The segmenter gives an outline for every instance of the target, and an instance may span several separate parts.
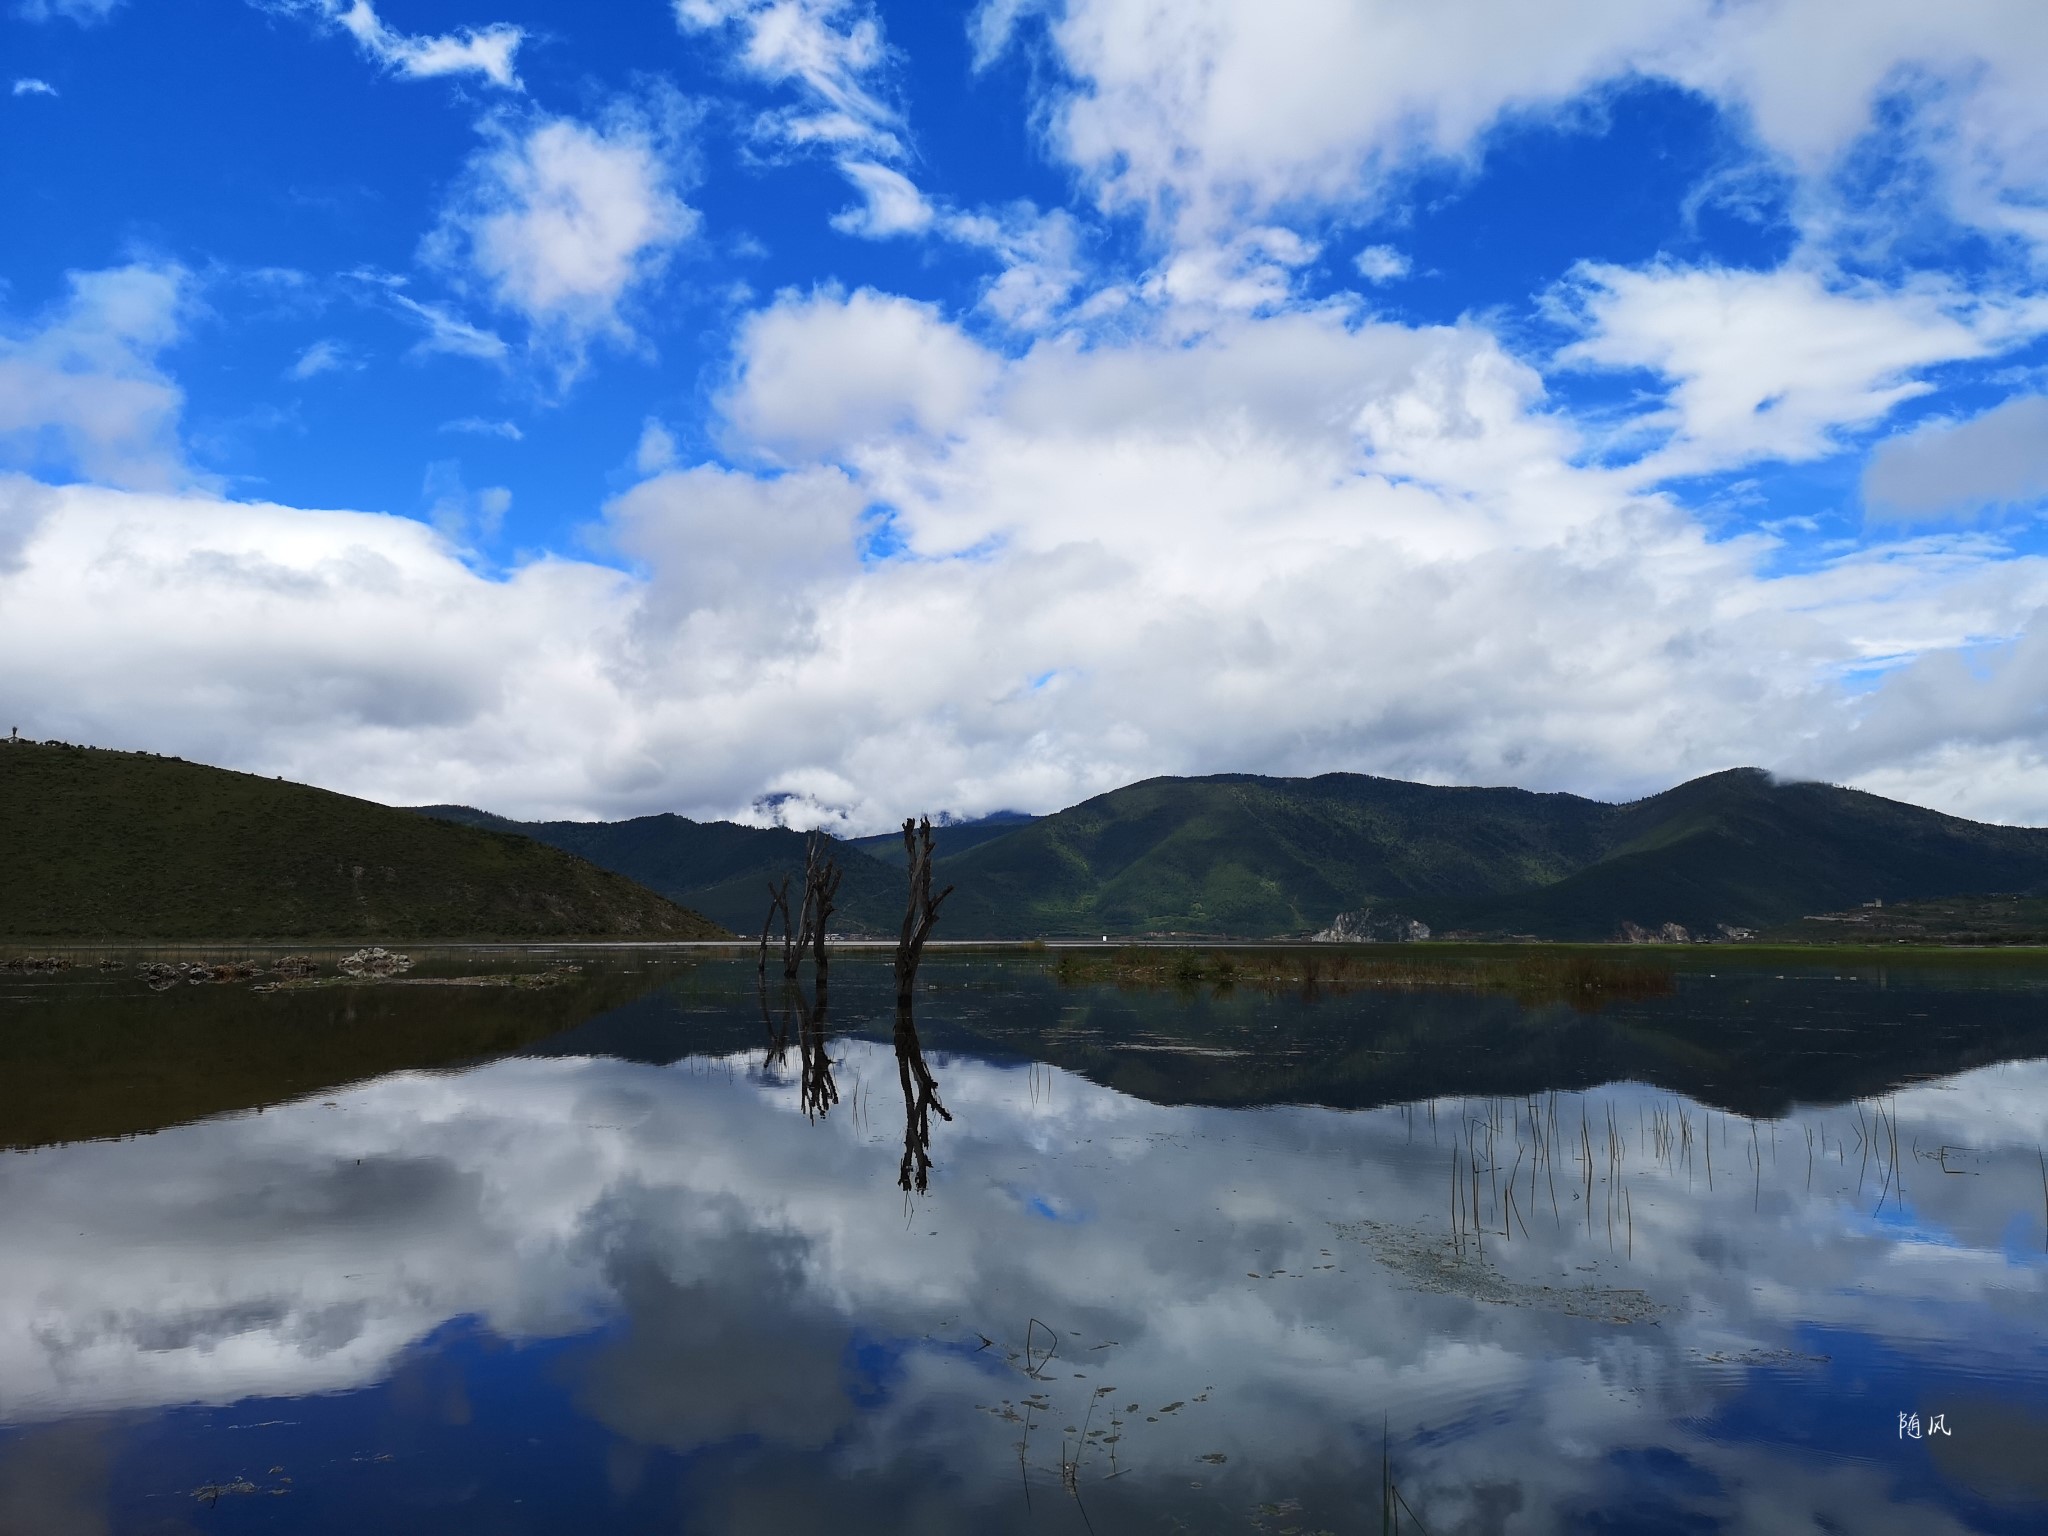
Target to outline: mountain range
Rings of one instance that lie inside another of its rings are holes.
[[[938,830],[938,881],[955,883],[941,931],[950,938],[1163,935],[1263,938],[1313,935],[1347,913],[1418,922],[1439,933],[1594,941],[1675,925],[1700,938],[1781,928],[1808,915],[1875,903],[2048,889],[2048,829],[1984,825],[1838,786],[1780,781],[1748,767],[1710,775],[1628,804],[1508,788],[1440,787],[1342,772],[1301,779],[1235,775],[1144,780],[1045,817],[1004,816]],[[462,806],[425,806],[422,815],[535,838],[631,878],[745,935],[760,931],[768,881],[802,867],[801,833],[660,815],[615,822],[515,822]],[[887,935],[902,919],[901,843],[893,834],[841,844],[845,876],[835,928]]]

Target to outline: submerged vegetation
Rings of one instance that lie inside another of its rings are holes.
[[[1126,946],[1104,951],[1072,950],[1061,953],[1055,972],[1063,985],[1099,984],[1225,993],[1240,986],[1275,990],[1456,989],[1505,994],[1527,1003],[1564,1002],[1589,1011],[1613,1000],[1663,997],[1675,991],[1674,967],[1660,956],[1529,947],[1498,952],[1432,951],[1389,945],[1386,953],[1312,948],[1206,949]]]

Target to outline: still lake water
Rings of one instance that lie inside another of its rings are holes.
[[[619,955],[545,990],[377,985],[256,994],[247,983],[146,990],[130,970],[0,977],[0,1476],[0,1533],[37,1532],[1379,1532],[1389,1474],[1410,1532],[2032,1532],[2048,1526],[2048,970],[2007,964],[1683,971],[1670,993],[1588,1010],[1464,992],[1143,991],[1061,983],[1031,957],[934,957],[915,1024],[942,1109],[907,1116],[885,966],[847,957],[834,966],[829,1024],[811,1034],[740,962]],[[540,969],[545,957],[449,956],[417,973]]]

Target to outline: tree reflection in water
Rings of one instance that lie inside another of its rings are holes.
[[[894,1035],[894,1043],[906,1113],[904,1152],[899,1168],[899,1187],[906,1192],[926,1193],[930,1160],[930,1116],[933,1111],[950,1123],[952,1116],[939,1099],[936,1082],[924,1058],[915,1025],[911,1002],[899,999]]]
[[[827,1052],[827,1000],[821,971],[818,1000],[815,1009],[808,1006],[799,987],[790,987],[789,993],[799,1018],[800,1096],[805,1114],[813,1120],[823,1118],[840,1099],[832,1071],[834,1064]]]

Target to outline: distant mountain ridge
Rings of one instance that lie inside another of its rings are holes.
[[[938,835],[938,879],[958,884],[941,927],[950,938],[1166,934],[1264,938],[1309,935],[1362,908],[1421,921],[1438,932],[1609,940],[1630,924],[1654,931],[1670,923],[1709,937],[1726,928],[1763,929],[1863,903],[2048,888],[2048,829],[1988,826],[1832,785],[1780,782],[1746,767],[1706,776],[1628,805],[1511,788],[1440,787],[1341,772],[1301,780],[1244,775],[1148,779],[1043,817],[980,823]],[[614,869],[745,933],[759,931],[767,880],[801,867],[801,834],[660,815],[613,823],[513,823],[462,807],[425,807],[422,813],[520,832]],[[886,861],[893,834],[841,845],[847,875],[837,927],[888,934],[901,919],[902,875]]]

